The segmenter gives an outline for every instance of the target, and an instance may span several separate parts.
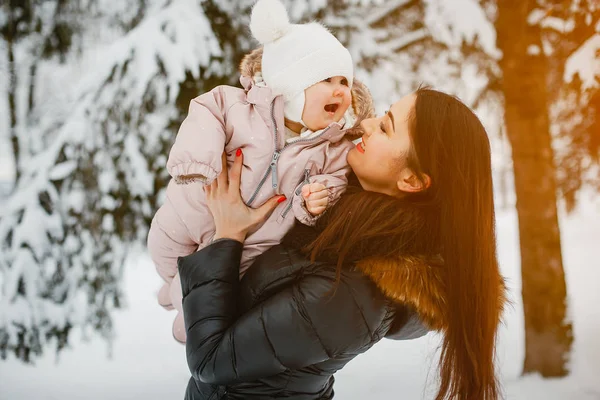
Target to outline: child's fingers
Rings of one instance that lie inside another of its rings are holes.
[[[321,191],[309,193],[311,194],[307,197],[305,197],[306,201],[313,201],[317,200],[326,199],[328,198],[328,192],[327,190],[323,190]]]
[[[310,194],[311,193],[322,191],[326,189],[326,185],[325,187],[323,184],[314,182],[309,185]]]
[[[306,199],[310,194],[310,186],[309,184],[305,184],[302,188],[301,191],[302,196]]]
[[[310,199],[306,202],[312,207],[319,207],[323,206],[323,207],[327,206],[328,202],[328,199],[326,198],[322,198],[320,199],[316,199],[310,200]]]
[[[315,198],[319,199],[325,196],[327,196],[328,190],[327,192],[327,187],[319,183],[309,183],[311,184],[306,184],[302,187],[302,191],[301,192],[304,199],[306,200],[310,198]],[[309,197],[316,193],[320,193],[322,194],[316,197]]]

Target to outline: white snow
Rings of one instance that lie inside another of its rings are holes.
[[[566,63],[564,74],[564,78],[566,82],[570,82],[575,74],[577,73],[582,81],[583,88],[594,87],[598,87],[600,84],[600,59],[597,55],[600,50],[600,33],[597,33],[590,38],[570,56]]]
[[[171,338],[170,329],[173,313],[165,311],[156,304],[155,295],[160,283],[147,254],[131,255],[124,273],[127,309],[114,311],[115,339],[112,346],[94,336],[85,339],[86,334],[78,330],[72,332],[69,348],[56,355],[48,351],[33,365],[24,365],[11,356],[8,361],[0,362],[0,400],[51,399],[104,399],[125,400],[142,398],[150,400],[182,398],[189,374],[185,360],[184,348]],[[562,400],[566,399],[595,400],[600,399],[600,341],[597,335],[600,330],[600,292],[596,289],[600,278],[600,250],[596,244],[600,233],[600,205],[588,199],[570,216],[561,215],[561,232],[571,312],[574,320],[575,339],[571,361],[572,375],[563,379],[544,379],[536,375],[520,378],[520,371],[524,352],[522,306],[520,295],[518,236],[515,211],[511,209],[498,212],[499,253],[503,274],[507,277],[514,306],[507,311],[499,338],[498,361],[506,398],[514,400]],[[400,398],[410,400],[429,399],[433,393],[436,375],[432,367],[436,363],[435,350],[439,343],[437,335],[430,334],[424,338],[403,342],[383,340],[366,353],[358,357],[336,375],[336,398],[354,400]]]
[[[487,19],[483,10],[478,2],[474,0],[455,0],[451,1],[439,0],[426,0],[427,7],[427,11],[425,20],[434,37],[446,43],[455,45],[459,44],[463,40],[468,43],[474,43],[477,39],[487,54],[494,56],[501,56],[496,46],[496,32],[493,23]]]
[[[35,107],[27,112],[29,71],[39,44],[34,34],[15,46],[15,65],[18,71],[17,130],[23,156],[20,161],[22,176],[13,194],[0,200],[0,261],[4,266],[0,318],[0,329],[7,329],[9,346],[18,342],[18,335],[11,322],[13,315],[26,326],[36,328],[44,348],[48,332],[67,323],[77,325],[83,322],[73,317],[70,303],[77,301],[77,291],[86,284],[66,277],[78,276],[91,281],[98,268],[117,270],[127,243],[114,242],[115,217],[101,215],[121,205],[122,199],[112,195],[126,190],[134,199],[127,204],[129,239],[141,242],[146,233],[145,220],[153,211],[148,198],[154,196],[154,179],[158,166],[149,164],[148,157],[161,152],[167,124],[176,115],[175,100],[187,68],[197,77],[201,66],[209,67],[213,57],[222,53],[203,10],[195,0],[182,0],[165,4],[164,0],[145,1],[143,20],[127,34],[113,27],[139,11],[133,6],[126,12],[111,7],[94,10],[107,17],[112,11],[113,21],[86,16],[90,25],[74,39],[83,48],[81,53],[72,51],[63,65],[53,59],[38,62]],[[94,315],[94,308],[109,308],[113,286],[108,277],[100,276],[90,295],[87,318],[102,320],[102,331],[108,336],[110,321]],[[10,180],[13,170],[6,130],[0,133],[1,156],[0,175]],[[53,276],[45,269],[46,263],[55,261],[67,272]],[[145,121],[146,106],[151,98],[155,113]],[[53,279],[63,280],[72,287],[61,288],[52,283]],[[28,293],[24,297],[16,289],[23,281]],[[3,111],[0,120],[3,128],[8,122]],[[55,307],[51,302],[66,303],[64,307]],[[81,214],[85,217],[77,219],[73,214]],[[7,87],[3,80],[0,89]],[[2,89],[2,100],[7,97]]]

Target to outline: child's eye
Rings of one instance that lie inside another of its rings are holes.
[[[348,80],[345,78],[344,77],[341,81],[341,84],[345,86],[348,86]]]
[[[322,81],[324,82],[331,82],[331,78],[327,78]]]
[[[384,121],[380,122],[380,128],[382,132],[387,134],[385,127],[383,123],[383,122]]]

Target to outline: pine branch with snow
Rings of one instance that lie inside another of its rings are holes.
[[[166,180],[164,165],[174,136],[169,124],[179,116],[175,103],[187,74],[198,80],[201,71],[218,71],[222,50],[202,9],[193,0],[171,3],[155,2],[148,7],[145,17],[123,36],[108,43],[92,43],[72,65],[73,85],[64,109],[44,112],[45,103],[39,106],[39,124],[30,128],[29,133],[40,136],[45,144],[24,166],[23,174],[0,216],[0,264],[2,268],[2,295],[0,299],[0,350],[3,358],[9,351],[28,362],[46,346],[55,341],[57,350],[66,345],[69,331],[74,328],[96,331],[110,342],[113,335],[110,312],[120,306],[123,298],[120,285],[121,270],[129,247],[144,242],[149,221],[159,202],[158,195]]]

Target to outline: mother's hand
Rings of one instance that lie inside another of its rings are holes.
[[[212,183],[204,188],[206,195],[208,207],[213,215],[216,231],[213,239],[228,238],[243,242],[249,230],[265,220],[278,204],[285,200],[285,196],[278,195],[269,200],[259,208],[255,209],[246,206],[242,199],[240,192],[240,184],[243,154],[238,148],[231,172],[228,171],[225,152],[222,156],[222,171]]]

